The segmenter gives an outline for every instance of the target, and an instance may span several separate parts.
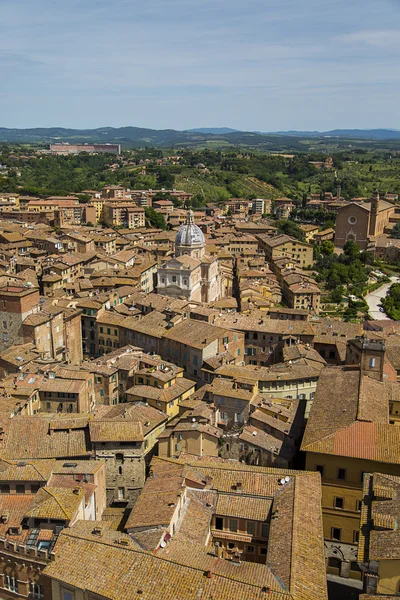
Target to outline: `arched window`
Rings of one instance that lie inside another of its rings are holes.
[[[119,475],[122,475],[123,471],[123,467],[121,466],[119,466]]]

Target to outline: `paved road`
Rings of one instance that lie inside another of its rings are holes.
[[[376,290],[365,297],[365,299],[369,307],[369,314],[372,320],[386,320],[390,318],[387,315],[379,310],[379,306],[381,303],[381,298],[385,296],[387,291],[390,287],[391,283],[386,283]],[[396,276],[391,277],[391,282],[394,282],[400,279]]]

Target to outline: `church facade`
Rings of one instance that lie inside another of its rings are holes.
[[[355,241],[359,246],[361,250],[367,249],[369,242],[374,238],[382,234],[389,223],[391,216],[395,213],[395,208],[392,204],[380,199],[378,192],[375,192],[371,201],[362,203],[352,202],[345,206],[340,208],[337,212],[335,232],[335,246],[343,247],[349,240]]]
[[[180,227],[177,233],[175,243],[175,256],[161,264],[158,269],[158,278],[157,289],[158,293],[176,298],[185,298],[190,301],[207,303],[220,299],[222,295],[222,279],[218,259],[205,254],[205,240],[203,232],[194,222],[193,213],[189,210],[187,214],[186,223]]]

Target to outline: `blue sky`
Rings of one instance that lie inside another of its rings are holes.
[[[237,129],[271,131],[294,129],[317,130],[348,128],[400,127],[400,0],[140,0],[0,0],[0,126],[13,127],[59,126],[83,128],[132,125],[145,127],[182,129],[196,127],[229,126]]]

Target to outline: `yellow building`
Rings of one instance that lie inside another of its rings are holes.
[[[126,318],[114,312],[108,310],[104,310],[99,312],[96,319],[97,337],[96,355],[100,355],[111,352],[113,350],[120,347],[120,328],[124,326]]]
[[[183,377],[183,369],[171,363],[165,363],[161,362],[158,366],[143,367],[134,374],[135,385],[126,391],[127,400],[131,402],[136,402],[141,401],[146,402],[151,406],[166,413],[169,419],[176,417],[179,413],[179,407],[181,403],[192,395],[195,390],[196,382]]]
[[[298,240],[292,237],[283,234],[272,238],[264,236],[257,236],[260,248],[264,250],[267,262],[271,263],[277,258],[285,257],[292,260],[302,268],[307,267],[312,265],[314,261],[313,256],[313,247],[309,244]]]
[[[380,473],[365,474],[364,480],[361,516],[358,561],[365,567],[364,584],[364,591],[371,596],[374,594],[385,595],[385,597],[398,596],[400,592],[400,534],[398,530],[397,521],[400,514],[400,477],[387,476]]]
[[[363,494],[363,475],[369,472],[378,472],[400,476],[400,429],[389,422],[389,397],[397,393],[399,384],[386,378],[380,368],[378,360],[384,362],[384,353],[361,362],[362,366],[326,367],[321,373],[301,448],[306,454],[306,470],[321,472],[323,488],[323,497],[322,501],[326,555],[329,572],[345,577],[362,578],[357,561],[357,549],[359,536],[360,516]]]
[[[158,442],[158,456],[177,457],[183,452],[189,454],[199,456],[209,456],[218,457],[219,446],[219,442],[223,434],[222,430],[207,423],[200,423],[195,417],[194,420],[190,420],[180,419],[176,425],[174,419],[171,423],[172,427],[168,427],[159,435]]]
[[[308,243],[312,242],[315,234],[317,233],[319,229],[319,225],[307,224],[302,224],[298,226],[300,227],[300,229],[304,232],[305,236],[305,241]]]
[[[96,211],[96,221],[99,222],[102,220],[103,214],[103,207],[106,200],[105,198],[92,198],[89,203],[89,205],[94,207]]]

